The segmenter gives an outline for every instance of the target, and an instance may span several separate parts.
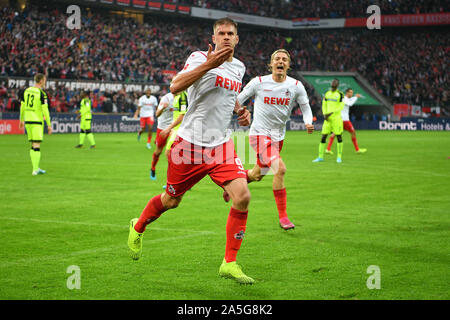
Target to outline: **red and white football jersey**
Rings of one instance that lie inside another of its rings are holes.
[[[272,75],[266,75],[253,78],[238,96],[238,101],[242,106],[250,97],[255,96],[253,119],[249,135],[261,135],[268,136],[274,141],[280,141],[285,138],[286,124],[290,117],[291,112],[296,102],[299,104],[303,114],[303,119],[305,124],[312,124],[312,112],[309,104],[309,100],[305,89],[301,82],[288,76],[284,82],[280,83],[273,80]]]
[[[154,117],[155,110],[158,104],[156,97],[152,95],[148,98],[145,94],[139,99],[138,106],[141,107],[140,112],[140,117]]]
[[[163,130],[167,128],[173,121],[173,104],[174,98],[173,93],[169,92],[160,99],[160,105],[164,103],[168,103],[168,105],[161,114],[158,118],[158,124],[157,128],[161,130]]]
[[[354,105],[356,102],[358,98],[355,96],[351,98],[344,96],[343,101],[345,105],[344,104],[344,108],[341,112],[342,120],[345,121],[350,121],[349,118],[349,113],[350,107]]]
[[[233,113],[237,96],[242,88],[242,79],[245,73],[245,67],[243,63],[234,57],[231,62],[225,62],[220,66],[210,70],[192,85],[187,90],[189,108],[178,131],[179,136],[193,144],[206,147],[214,147],[222,144],[228,141],[231,136],[231,130],[228,129]],[[207,60],[207,51],[196,51],[190,55],[185,64],[184,68],[179,74],[191,71],[202,64]]]

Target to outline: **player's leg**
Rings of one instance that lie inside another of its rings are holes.
[[[245,234],[248,212],[248,207],[250,200],[250,192],[245,178],[239,178],[226,183],[223,187],[226,192],[230,195],[232,202],[232,206],[229,213],[226,226],[226,239],[225,256],[219,270],[219,275],[226,278],[230,278],[242,284],[251,284],[255,281],[243,273],[241,268],[236,261],[237,254],[241,246]]]
[[[247,178],[241,161],[236,154],[233,141],[231,139],[221,146],[221,150],[215,148],[215,160],[211,168],[208,173],[211,178],[216,184],[224,189],[230,196],[232,203],[228,217],[226,227],[226,238],[225,255],[219,270],[219,275],[223,277],[230,278],[242,284],[251,284],[255,281],[243,273],[241,267],[237,264],[236,259],[237,254],[240,248],[245,234],[248,212],[248,208],[251,196],[248,187]]]
[[[324,161],[324,153],[326,145],[326,139],[328,135],[328,133],[323,133],[322,131],[322,136],[321,140],[319,144],[319,149],[318,158],[312,161],[315,162],[320,162]]]
[[[141,136],[141,134],[145,131],[146,123],[146,118],[142,117],[140,117],[140,128],[137,135],[137,140],[139,143]]]
[[[247,178],[247,183],[255,182],[261,181],[264,176],[268,172],[269,168],[267,165],[265,166],[261,163],[260,158],[262,157],[265,147],[264,139],[270,139],[266,136],[249,136],[249,143],[251,147],[255,150],[256,154],[257,164],[251,169],[244,170],[246,174]],[[225,202],[229,202],[230,198],[229,194],[224,190],[223,193],[223,198]]]
[[[340,121],[337,120],[333,121],[333,130],[336,135],[338,141],[337,144],[337,162],[340,163],[342,162],[343,142],[342,136],[343,130],[343,121]]]
[[[351,139],[354,146],[356,152],[359,154],[365,153],[368,150],[364,148],[359,148],[359,147],[356,136],[356,132],[351,122],[350,121],[346,121],[345,123],[344,121],[344,130],[348,131],[351,135]]]
[[[149,201],[139,217],[131,220],[128,242],[131,257],[136,260],[140,258],[142,250],[142,239],[146,226],[157,219],[166,211],[177,207],[181,201],[183,194],[204,177],[208,172],[200,166],[196,166],[191,162],[187,163],[177,158],[172,161],[169,152],[169,165],[167,173],[167,187],[165,193],[155,196]],[[174,153],[174,158],[183,150],[188,149],[190,145],[183,149],[183,145],[175,144],[174,142],[173,148],[177,147]]]
[[[152,180],[156,180],[156,166],[159,160],[161,154],[167,142],[168,137],[164,138],[161,138],[160,133],[162,131],[161,129],[157,129],[156,137],[155,139],[156,149],[152,156],[151,170],[150,177]]]
[[[74,147],[77,148],[82,148],[84,144],[86,137],[86,121],[83,119],[81,119],[80,124],[80,125],[79,144]]]
[[[31,146],[30,154],[30,158],[32,163],[32,175],[46,174],[46,171],[39,168],[41,155],[40,146],[41,143],[38,141],[32,141]]]
[[[334,141],[335,135],[333,132],[330,136],[329,142],[327,147],[325,151],[326,153],[327,154],[331,154],[332,156],[333,152],[331,150],[332,145]]]
[[[289,219],[287,215],[287,196],[285,184],[284,179],[286,172],[286,168],[285,164],[281,158],[277,158],[271,163],[271,167],[274,173],[273,182],[273,192],[278,212],[280,226],[285,230],[293,229],[295,226]]]
[[[146,144],[147,149],[151,149],[152,132],[153,126],[154,121],[153,121],[151,117],[149,117],[147,121],[148,130],[147,137],[147,146]]]
[[[338,141],[337,146],[337,162],[340,163],[342,162],[342,158],[343,146],[342,134],[336,136]]]
[[[28,139],[31,143],[31,148],[29,154],[30,154],[30,158],[32,165],[32,175],[37,175],[46,173],[46,171],[39,168],[41,156],[40,146],[43,139],[44,126],[40,124],[26,124],[25,126],[27,131]]]
[[[130,225],[128,241],[128,246],[130,250],[130,255],[134,260],[138,260],[142,253],[142,243],[143,235],[147,225],[155,221],[167,210],[176,208],[181,201],[182,195],[177,197],[173,197],[165,193],[152,197],[149,201],[142,212],[139,218],[135,218],[130,221]]]
[[[152,180],[156,180],[156,166],[158,162],[164,146],[161,146],[157,145],[156,149],[153,154],[152,156],[152,160],[151,167],[150,177]]]
[[[85,120],[85,130],[87,138],[90,143],[90,148],[93,149],[97,146],[95,146],[95,141],[94,136],[91,129],[91,119],[87,119],[89,120]]]

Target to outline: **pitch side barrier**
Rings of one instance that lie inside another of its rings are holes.
[[[353,121],[352,123],[356,130],[369,130],[392,131],[402,130],[405,131],[450,131],[450,118],[429,118],[425,119],[419,118],[402,118],[402,121]],[[92,122],[92,131],[98,133],[109,133],[138,132],[140,128],[140,123],[138,119],[134,119],[131,114],[94,114]],[[72,113],[51,113],[53,133],[80,133],[80,120],[76,120],[76,114]],[[0,113],[0,134],[21,134],[25,132],[19,129],[19,113],[13,112],[11,113]],[[299,117],[291,117],[286,126],[286,131],[305,131],[306,127],[301,116]],[[237,117],[234,116],[229,127],[234,131],[246,131],[250,128],[238,126]],[[314,123],[316,132],[322,129],[323,120],[319,120]],[[157,125],[157,119],[153,126],[153,131],[156,131]]]
[[[92,131],[98,133],[138,132],[140,128],[140,124],[139,119],[134,119],[132,115],[128,114],[92,114]],[[80,133],[80,120],[76,118],[76,114],[72,113],[54,113],[50,114],[53,133]],[[19,113],[3,113],[0,122],[0,134],[12,134],[23,133],[23,130],[18,130],[19,122]],[[156,131],[156,122],[153,127],[153,131]],[[45,125],[45,132],[47,129]]]
[[[421,118],[403,118],[399,121],[351,121],[356,130],[369,130],[392,131],[450,131],[450,118],[429,118],[425,119]],[[302,118],[292,117],[287,124],[287,130],[294,131],[298,130],[302,131],[306,130]],[[323,121],[314,123],[316,131],[322,128]]]

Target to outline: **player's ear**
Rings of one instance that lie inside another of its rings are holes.
[[[240,36],[236,35],[236,43],[234,44],[238,44],[239,42],[239,37]]]
[[[212,36],[212,41],[215,45],[216,43],[216,41],[214,33]]]

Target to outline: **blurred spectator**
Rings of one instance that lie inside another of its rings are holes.
[[[32,76],[37,72],[45,72],[50,78],[170,84],[170,79],[163,71],[179,71],[190,53],[197,50],[205,50],[211,41],[211,23],[167,16],[145,15],[145,24],[138,24],[135,20],[109,14],[104,11],[83,8],[83,27],[79,30],[69,30],[65,25],[64,8],[49,4],[39,3],[39,7],[31,7],[30,11],[17,14],[10,8],[2,8],[0,15],[0,73],[5,76]],[[236,57],[245,63],[244,86],[252,77],[268,73],[266,62],[274,50],[283,47],[291,53],[293,71],[346,71],[359,72],[382,94],[394,102],[448,106],[449,71],[448,66],[450,59],[449,27],[427,28],[401,28],[372,31],[366,29],[316,30],[289,31],[283,30],[263,30],[243,25],[239,27],[240,43],[236,49]],[[328,1],[278,1],[272,0],[254,1],[229,0],[225,1],[194,0],[181,2],[205,7],[231,10],[240,6],[252,14],[264,13],[270,15],[285,7],[283,14],[295,14],[295,10],[322,15],[357,16],[358,8],[366,7],[372,0],[363,1],[349,0],[334,1],[331,7]],[[137,93],[111,93],[98,91],[92,95],[94,111],[113,112],[129,112],[135,109]],[[448,3],[444,1],[380,1],[382,12],[400,13],[448,11]],[[60,87],[49,92],[53,111],[64,112],[75,110],[79,99],[79,93]],[[314,88],[304,83],[314,113],[319,112],[321,101],[317,100]],[[8,93],[8,97],[1,98],[4,110],[14,108],[12,93]]]

